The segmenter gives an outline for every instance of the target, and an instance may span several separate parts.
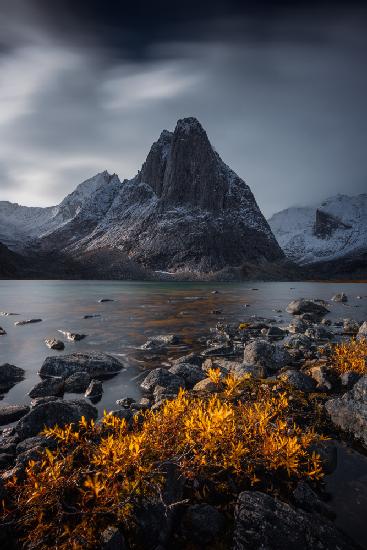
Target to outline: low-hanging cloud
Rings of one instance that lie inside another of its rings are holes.
[[[32,205],[48,205],[57,203],[81,181],[105,169],[118,173],[121,179],[133,176],[143,162],[151,144],[163,128],[173,129],[177,119],[184,116],[198,116],[223,160],[248,182],[266,215],[290,205],[315,203],[338,192],[355,193],[364,191],[366,178],[364,168],[367,121],[365,103],[367,80],[364,68],[367,46],[363,18],[304,21],[290,18],[272,25],[268,22],[265,32],[254,33],[252,20],[214,20],[201,25],[201,32],[163,36],[144,44],[144,55],[137,56],[123,44],[118,50],[102,38],[74,39],[74,29],[67,41],[62,33],[54,36],[38,11],[28,12],[28,19],[17,18],[14,9],[8,19],[7,32],[3,34],[5,45],[0,52],[0,199]]]

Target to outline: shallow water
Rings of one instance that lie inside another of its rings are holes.
[[[127,396],[136,397],[140,396],[139,383],[146,368],[167,362],[167,357],[182,355],[200,347],[199,338],[206,336],[219,319],[230,322],[243,321],[253,315],[268,317],[286,325],[290,317],[284,310],[291,299],[303,297],[324,299],[330,303],[330,319],[354,318],[361,321],[367,319],[367,284],[345,283],[273,283],[151,283],[108,281],[0,281],[0,311],[15,312],[20,316],[0,317],[0,324],[7,332],[7,336],[0,336],[0,363],[9,362],[26,370],[25,380],[12,388],[3,398],[3,403],[29,402],[28,392],[40,380],[37,373],[45,357],[75,351],[95,350],[117,354],[127,367],[116,376],[104,382],[104,394],[97,406],[100,412],[116,408],[115,400]],[[337,515],[337,523],[365,548],[367,548],[367,529],[364,518],[367,501],[367,458],[348,449],[339,449],[339,469],[327,479],[327,487],[332,496],[330,504]],[[169,349],[168,354],[158,357],[140,352],[137,348],[151,336],[173,332],[181,337],[182,345]],[[88,334],[81,342],[66,342],[64,352],[50,351],[44,344],[44,338],[52,336],[63,339],[58,329]],[[346,305],[329,302],[333,294],[344,291],[350,299]],[[18,327],[14,326],[15,321],[30,318],[43,318],[40,323]],[[100,317],[83,319],[84,314],[96,314]],[[112,302],[98,303],[99,298],[111,298]],[[212,312],[220,309],[220,314]],[[70,394],[65,398],[75,397]]]

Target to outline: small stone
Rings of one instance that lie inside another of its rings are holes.
[[[328,378],[327,374],[327,370],[325,366],[316,365],[316,366],[311,367],[308,371],[310,375],[315,381],[317,385],[317,389],[323,391],[327,390],[328,391],[332,389],[332,384]]]
[[[300,371],[293,370],[289,369],[279,375],[278,378],[290,386],[298,390],[305,392],[309,392],[313,391],[315,387],[315,383],[313,379],[309,376]]]
[[[79,341],[85,338],[86,338],[87,335],[84,334],[74,333],[66,331],[59,330],[58,332],[62,333],[68,340],[73,341]]]
[[[353,335],[357,334],[359,331],[360,326],[358,322],[352,319],[344,319],[343,322],[343,330],[344,334]]]
[[[202,392],[200,391],[212,393],[218,391],[218,385],[213,382],[212,382],[210,378],[205,378],[199,382],[193,387],[193,391],[198,392]]]
[[[116,404],[121,407],[124,408],[129,408],[132,404],[136,402],[135,399],[134,399],[130,397],[126,397],[121,399],[116,400]]]
[[[102,396],[103,390],[103,385],[101,381],[93,379],[88,387],[85,393],[85,397],[87,397],[90,399],[96,399]]]
[[[359,328],[357,336],[359,338],[366,338],[367,340],[367,321],[364,321],[360,327]]]
[[[347,295],[343,292],[341,293],[335,294],[331,299],[332,301],[337,302],[344,302],[344,303],[348,301],[348,299]]]
[[[50,349],[59,350],[63,350],[65,347],[64,343],[62,341],[55,338],[46,338],[45,341],[46,346]]]
[[[146,408],[150,408],[151,404],[151,402],[148,398],[144,397],[143,397],[139,400],[139,404],[145,407]]]

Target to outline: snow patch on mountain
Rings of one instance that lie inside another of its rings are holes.
[[[367,250],[367,193],[352,197],[342,194],[338,194],[313,207],[297,207],[289,208],[275,214],[268,220],[270,227],[287,257],[301,264],[307,264],[322,261],[328,261],[352,254]]]

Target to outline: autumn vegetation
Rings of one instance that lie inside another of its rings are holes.
[[[336,370],[340,374],[347,372],[354,372],[360,374],[367,374],[367,340],[364,338],[356,339],[358,338],[353,338],[336,344],[333,348],[331,359],[332,368]]]
[[[61,550],[98,548],[103,528],[113,525],[122,529],[129,540],[133,541],[136,513],[143,504],[160,501],[166,480],[163,466],[168,462],[173,463],[179,476],[185,480],[185,496],[188,502],[196,502],[208,497],[208,492],[224,495],[224,500],[233,498],[234,487],[247,488],[261,484],[265,478],[279,478],[291,483],[303,478],[316,481],[322,477],[321,458],[309,448],[320,439],[312,427],[299,426],[292,411],[290,397],[282,390],[275,391],[270,386],[254,385],[246,378],[238,380],[232,377],[221,378],[219,372],[214,369],[208,374],[218,386],[218,394],[197,396],[181,390],[176,399],[167,402],[157,410],[140,412],[129,426],[125,420],[106,414],[100,423],[88,422],[83,418],[78,424],[44,430],[44,435],[58,443],[55,451],[46,450],[39,461],[29,461],[24,480],[12,479],[7,487],[10,498],[4,505],[4,517],[8,523],[13,522],[24,541],[24,547],[39,550],[51,547]]]

